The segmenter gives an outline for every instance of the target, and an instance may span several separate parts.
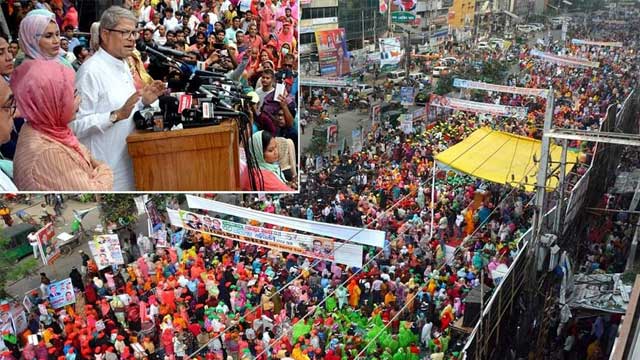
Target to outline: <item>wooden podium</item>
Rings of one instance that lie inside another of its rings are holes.
[[[223,121],[220,125],[163,132],[141,131],[136,132],[127,137],[128,150],[133,162],[136,191],[240,191],[238,146],[239,137],[237,125],[232,121]]]

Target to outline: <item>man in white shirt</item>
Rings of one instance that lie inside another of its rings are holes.
[[[173,8],[167,8],[163,11],[165,12],[165,17],[163,23],[167,31],[175,31],[179,29],[180,24],[178,20],[174,15],[174,11]]]
[[[132,118],[134,112],[152,104],[165,90],[163,83],[156,80],[136,93],[131,71],[126,60],[135,50],[136,18],[130,11],[113,5],[103,13],[100,23],[100,49],[80,67],[76,79],[76,86],[82,98],[82,102],[75,121],[71,122],[70,126],[78,138],[90,151],[94,157],[107,163],[114,172],[114,191],[135,191],[132,162],[127,149],[126,138],[135,128]]]

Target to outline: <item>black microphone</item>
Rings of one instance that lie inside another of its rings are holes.
[[[163,47],[163,50],[158,49],[159,46],[149,46],[143,43],[137,43],[136,48],[140,51],[145,51],[149,53],[153,54],[169,62],[178,63],[182,66],[182,62],[172,58],[168,56],[161,51],[164,51],[172,56],[176,56],[181,57],[186,56],[186,54],[182,52],[175,50]]]
[[[188,54],[184,52],[183,52],[170,48],[159,45],[154,45],[153,48],[163,53],[182,58],[187,56]]]

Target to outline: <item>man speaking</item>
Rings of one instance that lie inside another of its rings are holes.
[[[101,15],[99,32],[100,49],[80,67],[76,79],[76,86],[82,99],[76,120],[71,122],[70,126],[78,138],[91,152],[96,159],[106,162],[113,169],[115,191],[134,191],[135,187],[132,162],[127,150],[126,138],[135,128],[132,118],[134,112],[152,104],[166,90],[162,81],[155,81],[136,92],[131,71],[126,60],[133,52],[137,35],[136,18],[132,12],[121,7],[111,6]]]

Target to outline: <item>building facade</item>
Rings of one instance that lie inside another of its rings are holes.
[[[387,31],[388,19],[388,14],[379,14],[379,0],[338,0],[338,19],[339,27],[345,29],[345,34],[347,38],[348,46],[350,50],[361,49],[364,45],[363,41],[370,44],[374,44],[374,38]]]
[[[452,5],[449,9],[448,16],[448,22],[449,26],[453,29],[458,29],[473,28],[474,24],[476,8],[476,0],[454,0]]]

